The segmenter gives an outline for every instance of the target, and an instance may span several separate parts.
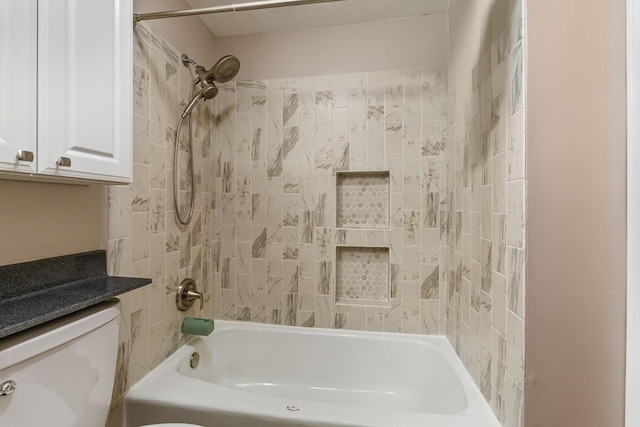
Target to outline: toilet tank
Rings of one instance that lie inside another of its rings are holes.
[[[0,426],[23,427],[104,427],[107,419],[113,387],[117,356],[120,310],[118,301],[101,304],[0,340],[0,386],[10,381],[15,382],[15,388],[12,394],[0,396]]]

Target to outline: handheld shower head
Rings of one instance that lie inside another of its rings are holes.
[[[212,83],[206,82],[206,84],[203,84],[203,88],[192,98],[187,106],[181,116],[181,120],[183,120],[190,115],[192,111],[201,99],[210,99],[216,96],[218,92],[217,87]]]

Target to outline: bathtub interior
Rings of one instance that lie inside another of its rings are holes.
[[[340,333],[319,330],[301,331],[296,328],[281,327],[261,328],[246,324],[241,328],[233,328],[233,321],[227,326],[217,326],[217,330],[207,339],[195,339],[191,344],[201,357],[197,368],[191,368],[188,356],[178,363],[179,374],[230,389],[267,396],[344,405],[436,414],[461,414],[468,406],[467,394],[457,372],[439,347],[428,342],[393,336]]]

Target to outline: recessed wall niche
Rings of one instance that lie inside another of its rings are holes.
[[[389,171],[364,172],[336,172],[336,227],[341,228],[389,228],[390,176]]]
[[[390,286],[389,275],[389,247],[364,247],[336,246],[336,303],[341,304],[364,305],[387,306],[389,302],[389,290]]]

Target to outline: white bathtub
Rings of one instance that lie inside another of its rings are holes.
[[[195,339],[180,349],[131,389],[126,398],[127,427],[163,422],[186,422],[212,427],[338,426],[401,427],[500,427],[498,421],[445,337],[298,328],[223,321],[217,321],[215,331],[208,337]],[[201,356],[199,366],[193,370],[190,366],[190,357],[195,351]]]

